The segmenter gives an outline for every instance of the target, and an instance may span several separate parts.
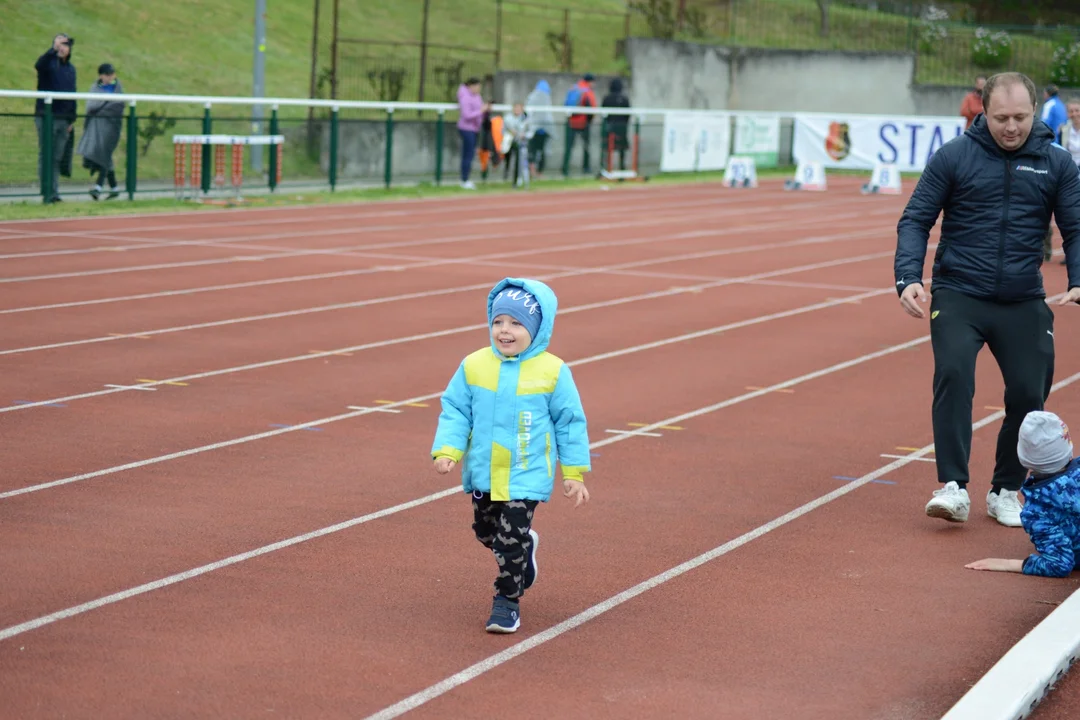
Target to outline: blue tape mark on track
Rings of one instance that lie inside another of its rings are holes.
[[[880,479],[876,479],[871,481],[872,483],[892,485],[896,485],[897,482]],[[841,480],[849,482],[859,479],[855,477],[843,476],[833,476],[833,479]]]
[[[15,400],[13,404],[20,405],[26,405],[33,404],[35,401],[23,400]],[[62,408],[66,407],[66,404],[54,403],[47,403],[43,406],[47,407]]]

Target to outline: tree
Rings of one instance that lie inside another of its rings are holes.
[[[821,37],[828,37],[829,33],[829,8],[830,0],[817,0],[817,4],[820,12],[820,28],[819,32]]]

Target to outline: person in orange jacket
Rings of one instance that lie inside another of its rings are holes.
[[[986,82],[986,77],[981,75],[976,78],[974,89],[967,94],[962,102],[960,110],[960,115],[966,118],[966,128],[970,128],[976,116],[983,112],[982,93],[983,88]]]

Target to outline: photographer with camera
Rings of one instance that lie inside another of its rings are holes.
[[[62,158],[77,115],[75,100],[55,100],[52,104],[53,121],[52,144],[52,157],[45,159],[44,99],[37,99],[35,110],[35,124],[37,128],[39,144],[39,176],[45,203],[60,202],[58,186]],[[38,76],[37,91],[77,92],[76,69],[70,60],[74,38],[62,33],[55,36],[51,48],[38,58],[35,67]],[[51,187],[45,190],[45,162],[52,162]]]

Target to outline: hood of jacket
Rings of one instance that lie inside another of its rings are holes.
[[[487,301],[487,322],[491,347],[496,356],[505,361],[523,361],[545,352],[550,342],[558,306],[557,297],[552,289],[544,283],[536,280],[513,278],[508,277],[498,282],[489,293]],[[502,355],[491,336],[490,329],[493,320],[492,309],[495,298],[507,286],[520,286],[539,303],[542,315],[541,323],[536,335],[525,352],[511,358]]]

